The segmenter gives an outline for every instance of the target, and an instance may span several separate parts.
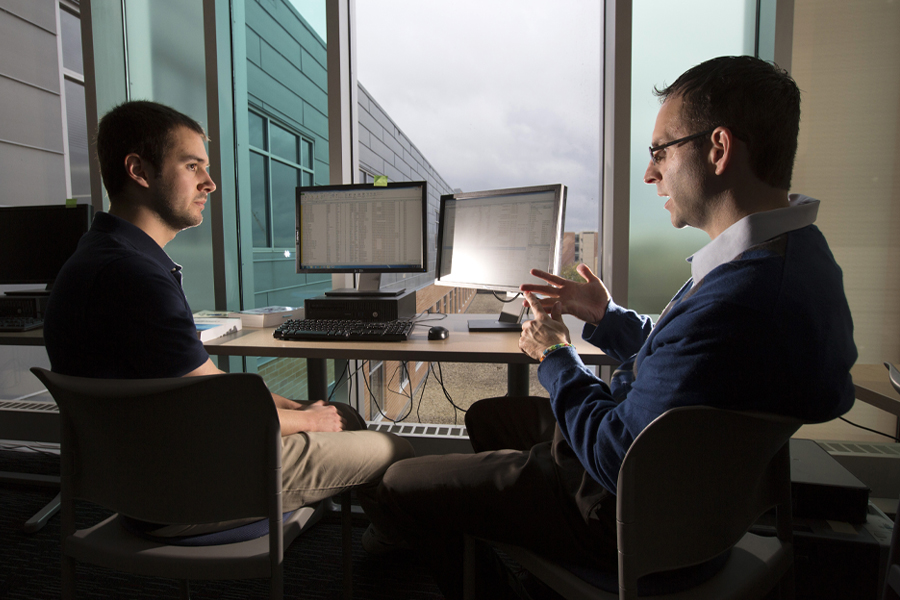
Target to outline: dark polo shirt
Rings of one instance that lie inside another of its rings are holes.
[[[191,311],[182,289],[180,268],[152,238],[131,223],[101,211],[96,214],[90,231],[82,238],[76,251],[63,267],[53,286],[45,315],[44,336],[52,370],[62,374],[99,378],[154,378],[183,376],[205,363],[208,355],[197,337]]]

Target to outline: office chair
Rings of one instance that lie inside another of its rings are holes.
[[[618,476],[617,515],[619,560],[618,575],[564,565],[520,547],[487,540],[568,600],[609,599],[631,600],[651,593],[656,600],[762,598],[777,586],[782,596],[793,597],[793,560],[789,439],[802,423],[787,417],[693,406],[673,409],[660,416],[638,435],[626,455]],[[467,538],[465,597],[475,598],[474,561],[476,539]],[[769,537],[747,533],[759,516],[775,507],[775,535]]]
[[[59,406],[61,425],[61,525],[63,598],[74,598],[76,560],[145,576],[179,578],[182,598],[190,598],[189,580],[270,578],[270,597],[283,598],[283,550],[321,513],[310,506],[294,511],[286,518],[282,516],[281,439],[279,419],[270,393],[259,375],[240,373],[181,378],[137,380],[105,380],[65,376],[39,368],[30,369],[43,382]],[[213,545],[180,545],[198,543],[197,538],[182,540],[149,539],[129,525],[129,519],[152,523],[184,524],[221,522],[250,517],[263,520],[209,536]],[[75,499],[85,500],[117,512],[93,527],[75,530]],[[348,503],[342,513],[345,597],[351,595],[350,518]]]

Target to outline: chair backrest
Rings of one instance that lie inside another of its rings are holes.
[[[778,536],[790,542],[790,464],[788,441],[801,423],[793,418],[757,413],[730,411],[701,406],[674,408],[656,419],[637,436],[625,457],[618,478],[617,507],[620,587],[635,591],[638,578],[646,574],[703,563],[728,550],[742,537],[759,516],[774,506],[778,508]]]
[[[70,377],[34,367],[33,372],[45,385],[59,405],[61,421],[61,479],[64,503],[67,496],[91,501],[133,518],[154,523],[184,524],[217,522],[246,517],[264,517],[281,514],[281,448],[279,419],[270,393],[258,375],[241,373],[196,377],[142,380],[110,380]]]

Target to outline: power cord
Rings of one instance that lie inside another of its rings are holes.
[[[878,431],[858,424],[852,422],[843,417],[838,417],[843,421],[848,424],[854,427],[889,438],[895,442],[900,442],[900,439],[893,435]]]

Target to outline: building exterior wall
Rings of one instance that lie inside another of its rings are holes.
[[[0,0],[0,38],[3,42],[0,54],[0,101],[6,118],[0,119],[0,179],[3,183],[3,194],[0,205],[38,205],[64,202],[66,195],[65,156],[61,91],[61,67],[59,63],[56,0],[33,0],[29,2]]]
[[[300,14],[285,0],[268,1],[248,0],[246,4],[246,57],[248,106],[243,107],[312,143],[313,184],[329,183],[328,145],[326,44]],[[297,274],[291,248],[277,247],[271,249],[253,248],[253,288],[256,307],[276,305],[302,306],[303,299],[316,296],[331,288],[331,275]],[[274,215],[273,221],[294,222],[293,198],[281,198],[279,204],[287,209]],[[250,211],[250,199],[243,199],[240,207]],[[285,249],[291,250],[291,256],[285,257]]]
[[[0,105],[4,114],[0,121],[0,181],[3,185],[0,206],[19,206],[64,203],[67,194],[61,90],[61,71],[58,49],[59,37],[56,15],[56,0],[0,0]],[[44,388],[27,370],[33,366],[50,367],[46,352],[42,347],[1,346],[0,351],[0,399],[14,399],[40,391]],[[35,286],[0,286],[0,293],[12,289]]]

